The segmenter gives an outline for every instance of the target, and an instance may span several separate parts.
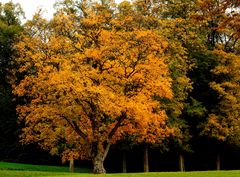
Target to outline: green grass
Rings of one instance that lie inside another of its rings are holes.
[[[36,165],[24,164],[16,163],[0,162],[0,170],[11,170],[26,171],[37,171],[54,172],[69,172],[69,168],[64,166],[54,166],[40,165]],[[75,168],[76,173],[77,172],[86,173],[90,172],[90,170],[86,168]],[[1,171],[0,172],[1,174]]]
[[[89,169],[83,169],[77,168],[77,172],[75,173],[69,173],[68,171],[68,167],[60,167],[52,166],[36,165],[22,164],[12,163],[0,162],[0,177],[97,177],[151,177],[240,177],[240,171],[213,171],[191,172],[175,172],[143,173],[138,173],[116,174],[96,175],[89,173]],[[81,172],[83,173],[78,173]]]
[[[178,172],[169,172],[149,173],[135,173],[119,174],[115,174],[97,175],[86,173],[74,173],[74,174],[63,172],[51,172],[31,171],[25,171],[1,170],[0,173],[0,177],[97,177],[146,177],[240,177],[240,171],[222,171],[218,172],[214,171],[194,172],[182,172],[184,173]]]

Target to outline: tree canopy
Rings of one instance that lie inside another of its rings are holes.
[[[53,20],[49,22],[36,15],[34,19],[26,25],[27,31],[16,47],[19,52],[18,62],[20,66],[19,71],[25,76],[15,87],[14,92],[24,100],[24,104],[19,106],[17,110],[20,116],[26,122],[22,137],[24,142],[38,142],[43,148],[48,149],[53,153],[61,153],[64,159],[75,158],[92,158],[95,173],[104,173],[103,162],[107,154],[110,144],[114,143],[126,134],[134,135],[138,141],[144,141],[152,143],[159,142],[168,136],[172,131],[166,124],[167,116],[157,100],[152,97],[172,98],[171,79],[166,62],[168,57],[165,53],[169,46],[167,41],[155,31],[135,24],[130,28],[124,28],[123,24],[128,18],[123,20],[125,14],[120,9],[120,13],[113,13],[113,6],[103,3],[94,3],[88,6],[80,2],[78,11],[70,12],[68,8],[59,10]]]
[[[10,132],[15,142],[18,131],[17,120],[23,128],[20,133],[21,142],[26,144],[31,143],[39,144],[42,149],[61,156],[63,161],[78,159],[87,159],[92,161],[94,168],[93,173],[106,173],[103,164],[111,145],[119,143],[127,144],[131,141],[135,144],[143,144],[145,148],[144,158],[147,162],[148,147],[177,152],[179,156],[181,170],[184,170],[184,153],[198,151],[202,149],[198,144],[210,144],[214,146],[214,152],[220,153],[221,145],[239,147],[239,109],[240,87],[239,83],[240,23],[239,1],[227,0],[146,0],[123,1],[117,4],[112,0],[91,1],[83,0],[62,0],[55,3],[56,12],[51,20],[45,19],[41,16],[41,11],[37,12],[32,19],[21,25],[20,20],[24,14],[19,4],[8,3],[4,4],[0,3],[0,104],[1,111],[0,120],[1,139],[0,148],[13,144],[7,138]]]

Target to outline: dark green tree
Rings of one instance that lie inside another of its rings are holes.
[[[23,12],[19,4],[14,4],[11,2],[4,4],[0,3],[0,113],[0,149],[1,153],[0,157],[1,159],[6,158],[10,158],[14,155],[14,151],[16,150],[18,142],[17,141],[17,121],[15,109],[15,105],[13,101],[12,89],[10,83],[12,75],[11,71],[11,67],[13,67],[15,51],[12,45],[17,41],[19,36],[22,29],[20,18],[23,17]]]
[[[215,148],[214,150],[217,154],[217,169],[220,170],[220,157],[221,149],[229,144],[229,143],[237,145],[239,132],[238,126],[239,124],[238,118],[239,112],[239,74],[237,74],[239,69],[239,21],[240,15],[238,9],[239,5],[239,1],[223,0],[208,0],[204,1],[197,1],[196,8],[196,12],[192,14],[191,18],[195,23],[198,30],[198,39],[202,40],[204,46],[202,49],[192,53],[192,54],[196,61],[196,67],[190,74],[190,76],[194,82],[193,87],[192,97],[201,102],[203,107],[207,110],[202,118],[192,122],[192,127],[195,132],[195,135],[200,136],[204,135],[204,136]]]

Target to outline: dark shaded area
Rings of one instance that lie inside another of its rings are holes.
[[[210,140],[209,143],[203,144],[203,141],[199,141],[194,148],[194,152],[190,153],[184,154],[185,160],[185,171],[199,171],[212,170],[216,170],[216,163],[217,153],[220,152],[221,160],[221,170],[235,170],[240,169],[240,160],[239,162],[240,154],[239,149],[234,148],[230,146],[226,146],[219,150]],[[171,151],[163,153],[158,149],[149,149],[149,168],[151,172],[175,171],[179,171],[178,160],[178,155],[175,151]],[[143,172],[143,147],[136,147],[126,152],[127,158],[127,172]],[[111,149],[107,158],[105,162],[105,165],[107,172],[112,173],[118,172],[116,173],[122,172],[122,151],[118,150]]]
[[[216,170],[216,159],[218,150],[211,143],[205,144],[196,143],[195,151],[191,153],[184,154],[185,162],[185,171],[195,171]],[[7,161],[25,163],[34,164],[55,165],[63,165],[68,166],[68,162],[64,164],[62,164],[61,159],[56,156],[51,156],[48,152],[44,152],[35,145],[30,145],[22,147],[21,151],[15,152],[13,151],[16,149],[12,149],[11,158],[1,158],[0,160]],[[150,172],[177,171],[179,171],[178,160],[178,154],[173,151],[163,153],[158,149],[149,149],[149,166]],[[221,170],[240,170],[240,153],[239,149],[234,148],[229,146],[230,147],[223,147],[220,152],[221,160]],[[127,166],[127,172],[143,172],[143,148],[139,146],[133,148],[126,152]],[[122,157],[123,152],[121,150],[114,148],[116,149],[111,149],[109,153],[105,162],[105,167],[108,173],[122,173]],[[75,161],[75,167],[84,167],[91,168],[92,166],[91,161]]]

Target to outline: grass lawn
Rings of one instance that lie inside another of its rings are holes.
[[[116,174],[96,175],[89,173],[89,169],[82,169],[78,168],[76,169],[77,173],[69,173],[67,167],[46,166],[40,165],[34,165],[22,164],[12,163],[0,162],[0,177],[97,177],[151,177],[240,177],[240,171],[213,171],[191,172],[175,172],[143,173],[138,173]]]
[[[53,172],[69,172],[69,168],[64,166],[54,166],[40,165],[36,165],[24,164],[16,163],[0,162],[0,175],[2,170],[10,170],[27,171],[36,171]],[[89,173],[90,171],[90,169],[84,168],[75,168],[75,171],[79,173],[79,172],[84,173]]]

